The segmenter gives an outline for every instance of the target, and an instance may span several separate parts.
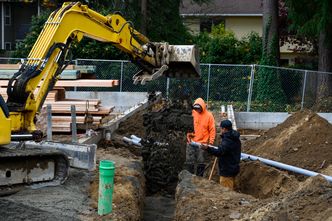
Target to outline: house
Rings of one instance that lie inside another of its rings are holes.
[[[212,25],[217,25],[221,23],[224,25],[225,29],[233,32],[238,39],[246,36],[251,32],[255,32],[262,36],[263,28],[263,0],[211,0],[200,5],[190,0],[183,0],[182,4],[180,7],[180,13],[183,19],[185,26],[194,34],[204,31],[210,32]],[[280,48],[280,59],[282,65],[290,65],[295,64],[296,58],[303,56],[309,51],[310,51],[312,47],[298,45],[293,43],[292,44],[285,42]]]
[[[202,31],[210,31],[212,25],[216,25],[223,23],[226,29],[232,30],[237,38],[241,38],[254,31],[262,35],[262,20],[263,15],[262,0],[211,0],[207,3],[201,4],[203,5],[194,4],[192,0],[183,0],[182,4],[180,8],[180,13],[184,20],[185,25],[190,29],[193,34],[196,34]]]
[[[31,19],[33,15],[38,15],[40,11],[39,1],[35,0],[0,0],[0,26],[1,30],[0,39],[0,49],[7,51],[10,51],[15,49],[16,44],[24,39],[30,27]]]

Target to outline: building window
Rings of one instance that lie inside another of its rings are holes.
[[[200,31],[202,32],[206,32],[210,33],[212,29],[213,26],[221,24],[225,24],[225,20],[224,19],[219,17],[220,18],[206,18],[201,20],[200,25]]]
[[[11,46],[11,42],[5,42],[5,50],[9,51],[12,50]]]
[[[12,25],[11,24],[11,6],[8,4],[6,4],[4,8],[4,20],[5,20],[4,24],[8,26]]]

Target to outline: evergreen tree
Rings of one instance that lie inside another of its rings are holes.
[[[286,4],[288,8],[289,13],[288,13],[292,24],[291,28],[297,32],[297,34],[304,36],[318,39],[318,57],[319,55],[318,70],[321,71],[328,72],[332,72],[332,0],[304,0],[300,1],[294,0],[286,0]],[[318,85],[316,93],[317,94],[316,99],[317,103],[324,97],[332,96],[332,76],[327,74],[319,74],[317,77]]]

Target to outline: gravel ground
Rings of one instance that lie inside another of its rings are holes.
[[[57,187],[47,187],[36,189],[26,188],[15,194],[0,198],[0,208],[1,220],[13,221],[20,220],[82,220],[82,218],[92,213],[92,209],[89,205],[89,201],[87,191],[91,176],[88,172],[71,168],[69,177],[65,184]]]

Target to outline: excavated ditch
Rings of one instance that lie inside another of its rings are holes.
[[[241,162],[241,171],[236,180],[236,191],[229,191],[218,184],[218,176],[215,174],[211,181],[206,178],[197,177],[182,169],[185,156],[185,150],[186,142],[185,138],[186,130],[191,130],[190,115],[190,103],[174,103],[163,102],[152,106],[147,110],[137,113],[121,124],[119,128],[114,135],[111,142],[103,141],[98,144],[97,160],[107,159],[115,161],[116,166],[113,201],[113,213],[99,218],[97,214],[98,184],[98,172],[94,173],[72,169],[71,174],[67,182],[61,186],[37,190],[25,189],[13,195],[0,198],[0,213],[2,218],[6,220],[116,220],[176,220],[180,221],[185,220],[330,220],[332,216],[332,185],[320,176],[309,178],[282,171],[262,164],[258,162]],[[324,173],[332,176],[331,154],[331,125],[312,112],[298,112],[277,127],[263,133],[257,139],[244,142],[244,151],[256,155]],[[132,134],[144,138],[145,146],[141,148],[126,144],[122,140],[122,136],[128,136]]]

